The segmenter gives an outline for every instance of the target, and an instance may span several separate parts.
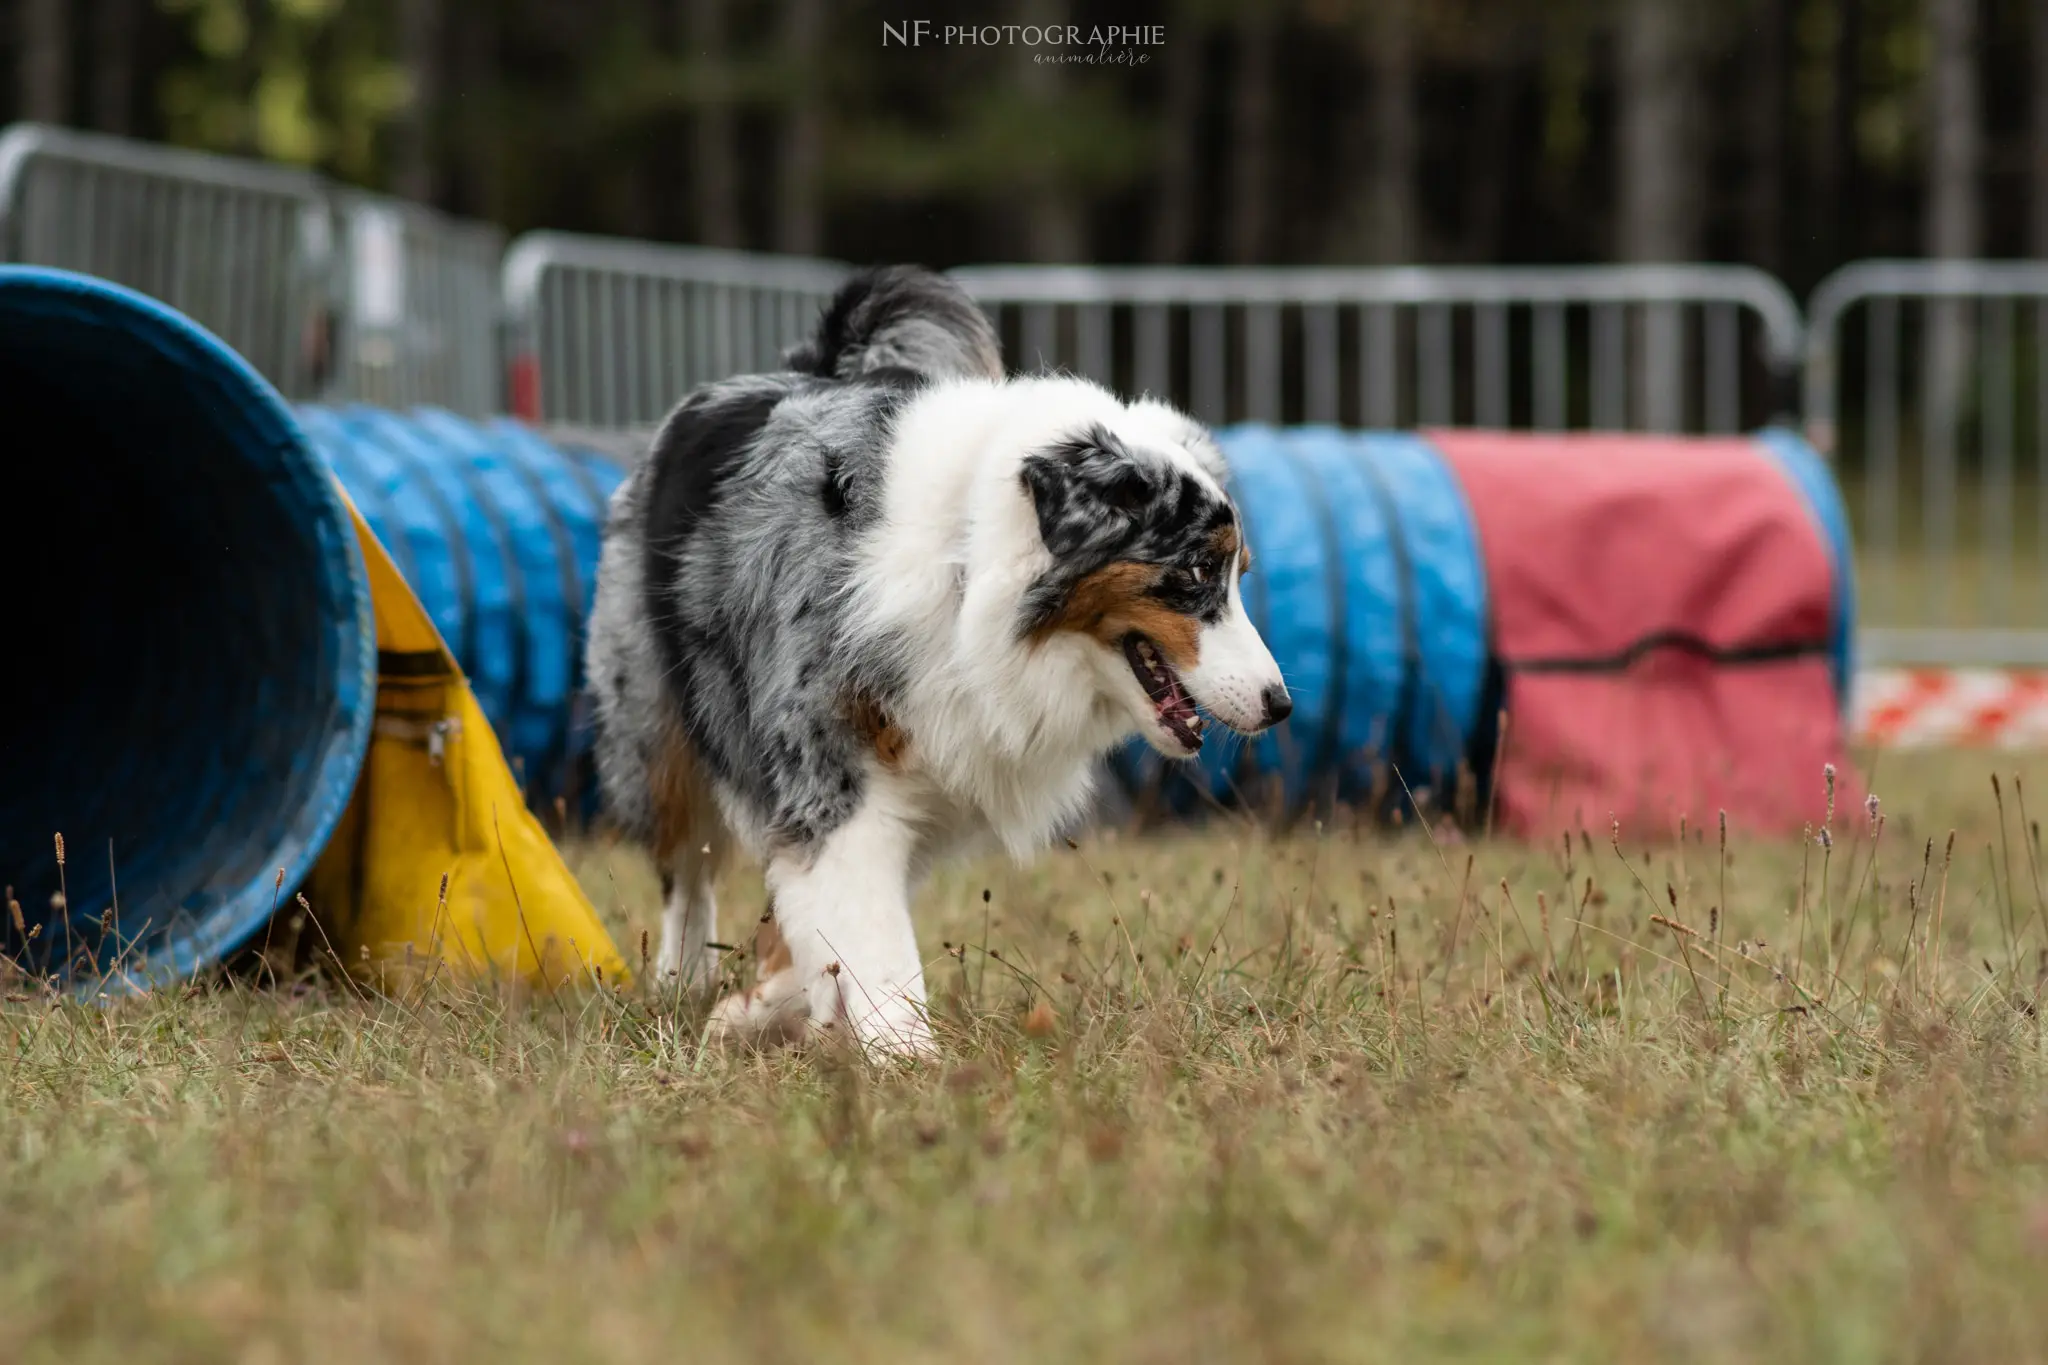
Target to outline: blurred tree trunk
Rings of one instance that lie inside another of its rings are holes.
[[[2031,125],[2031,174],[2030,253],[2037,258],[2048,258],[2048,0],[2032,0],[2032,78],[2029,89]]]
[[[94,58],[91,97],[92,122],[97,129],[126,137],[134,133],[134,99],[140,30],[139,0],[98,0],[95,7]]]
[[[1619,63],[1620,216],[1617,245],[1622,259],[1637,262],[1677,262],[1689,259],[1695,251],[1691,171],[1693,160],[1686,132],[1692,65],[1685,0],[1634,0],[1623,9],[1617,51]],[[1648,305],[1641,310],[1639,339],[1632,357],[1635,397],[1634,423],[1658,432],[1683,428],[1686,362],[1683,315],[1675,305]]]
[[[1623,8],[1618,46],[1620,110],[1620,208],[1617,239],[1618,255],[1629,261],[1680,261],[1693,254],[1690,172],[1692,159],[1685,131],[1692,59],[1686,42],[1684,0],[1633,0]]]
[[[1273,175],[1277,63],[1277,23],[1271,4],[1261,3],[1240,6],[1236,45],[1239,65],[1233,92],[1229,232],[1229,259],[1238,264],[1263,262],[1271,249],[1270,228],[1275,179]]]
[[[1591,75],[1588,37],[1575,26],[1548,22],[1541,28],[1541,96],[1543,108],[1537,188],[1548,213],[1560,223],[1575,225],[1585,219],[1588,207],[1579,186],[1586,166],[1590,131],[1586,93]],[[1590,245],[1579,246],[1579,254],[1588,256],[1612,250],[1612,238],[1601,239],[1596,229]]]
[[[820,65],[826,21],[824,0],[785,0],[781,36],[783,52],[792,90],[784,106],[777,161],[775,245],[778,251],[803,255],[817,255],[822,245],[822,174],[824,154],[824,121]]]
[[[1162,265],[1191,261],[1195,246],[1194,230],[1200,195],[1199,141],[1201,129],[1204,42],[1194,6],[1182,5],[1173,12],[1168,43],[1162,56],[1166,69],[1160,132],[1161,142],[1150,231],[1149,259]]]
[[[1473,119],[1472,148],[1467,160],[1464,205],[1463,255],[1466,260],[1483,263],[1498,261],[1503,254],[1507,233],[1502,217],[1510,175],[1509,159],[1515,140],[1513,118],[1527,63],[1526,33],[1518,16],[1507,12],[1481,40],[1478,66],[1482,80]]]
[[[1062,183],[1062,169],[1054,166],[1045,182],[1029,187],[1025,218],[1026,252],[1030,260],[1045,262],[1078,262],[1085,258],[1086,240],[1084,208],[1069,185]],[[1018,82],[1029,103],[1043,108],[1058,104],[1065,81],[1063,68],[1054,64],[1038,64],[1019,54]],[[1015,22],[1024,25],[1063,25],[1068,22],[1068,0],[1018,0]]]
[[[1370,56],[1374,89],[1369,103],[1372,134],[1365,185],[1370,259],[1380,263],[1406,263],[1418,259],[1416,187],[1419,129],[1415,106],[1414,0],[1382,0],[1371,7]]]
[[[1792,0],[1758,0],[1748,59],[1753,79],[1744,83],[1746,95],[1742,105],[1743,139],[1747,150],[1742,219],[1743,255],[1750,263],[1774,272],[1783,269],[1783,199],[1786,183],[1784,151]]]
[[[20,0],[18,43],[20,105],[23,118],[52,123],[67,122],[70,110],[70,67],[69,0]]]
[[[497,0],[464,0],[453,12],[453,48],[449,108],[454,117],[449,179],[460,200],[455,206],[471,215],[502,222],[511,215],[506,169],[505,140],[498,116],[504,105],[498,49],[500,34]]]
[[[1979,250],[1978,164],[1980,155],[1979,92],[1975,55],[1977,0],[1928,0],[1931,26],[1930,108],[1929,112],[1930,150],[1926,230],[1928,254],[1941,258],[1971,257]]]
[[[423,203],[438,202],[440,191],[437,150],[437,125],[444,84],[442,55],[444,18],[443,0],[402,0],[399,17],[400,61],[412,88],[399,129],[399,148],[395,188],[401,196]]]
[[[1835,85],[1839,74],[1840,10],[1838,0],[1791,0],[1795,10],[1793,30],[1797,42],[1792,86],[1796,94],[1788,120],[1778,134],[1796,142],[1800,158],[1798,175],[1801,227],[1790,250],[1795,271],[1821,272],[1838,263],[1834,258],[1840,177],[1836,159],[1837,144],[1832,134],[1834,110],[1842,95]]]
[[[1831,263],[1844,258],[1853,251],[1851,231],[1856,222],[1861,184],[1855,138],[1860,92],[1859,65],[1863,19],[1863,0],[1836,0],[1837,16],[1830,85],[1832,95],[1826,133],[1828,144],[1826,163],[1828,173],[1821,238]]]
[[[1930,65],[1928,72],[1929,165],[1926,210],[1926,251],[1934,258],[1968,258],[1978,253],[1980,233],[1978,182],[1980,149],[1979,90],[1976,53],[1977,0],[1928,0]],[[1959,301],[1929,305],[1925,361],[1923,369],[1925,419],[1930,440],[1924,455],[1928,527],[1936,535],[1947,535],[1953,491],[1955,437],[1970,366],[1969,310]]]
[[[729,88],[728,0],[678,0],[684,10],[684,30],[694,68],[702,74],[706,88],[696,108],[693,123],[694,186],[697,200],[697,236],[710,245],[737,247],[742,241],[735,121]]]

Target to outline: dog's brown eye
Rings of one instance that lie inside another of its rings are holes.
[[[1208,570],[1205,565],[1198,564],[1193,567],[1192,572],[1193,580],[1197,583],[1205,583],[1208,577]]]

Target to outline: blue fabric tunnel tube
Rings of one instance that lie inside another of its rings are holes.
[[[309,451],[294,414],[242,359],[187,318],[127,289],[62,272],[0,267],[0,395],[19,443],[0,465],[0,515],[7,522],[5,648],[12,701],[0,715],[0,879],[13,887],[28,933],[0,923],[0,949],[25,970],[109,990],[186,976],[247,939],[310,869],[349,800],[369,737],[375,698],[375,626],[358,544],[331,478]]]

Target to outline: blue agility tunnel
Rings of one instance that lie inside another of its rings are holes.
[[[331,468],[417,592],[470,678],[508,756],[539,797],[571,789],[581,638],[590,604],[605,502],[623,471],[598,454],[561,449],[512,422],[476,424],[444,414],[290,408],[241,358],[187,318],[122,287],[65,272],[0,267],[0,395],[25,448],[0,466],[0,500],[15,558],[8,576],[5,647],[16,700],[0,713],[0,872],[22,913],[0,922],[0,951],[31,972],[86,981],[146,963],[150,979],[185,977],[248,941],[301,882],[329,840],[357,781],[373,723],[379,659],[366,568]]]
[[[1296,704],[1288,724],[1247,744],[1213,726],[1202,756],[1190,766],[1168,765],[1141,748],[1120,755],[1119,774],[1134,794],[1157,794],[1175,808],[1242,801],[1261,795],[1276,778],[1288,809],[1314,799],[1390,798],[1455,780],[1487,713],[1487,586],[1473,522],[1454,474],[1427,441],[1404,433],[1245,425],[1217,431],[1256,563],[1243,588],[1246,609],[1280,662]]]
[[[280,868],[290,893],[325,845],[350,796],[370,734],[376,688],[376,634],[358,543],[333,482],[310,452],[293,413],[242,359],[187,319],[127,289],[55,271],[0,268],[0,400],[18,437],[13,457],[0,463],[0,504],[13,556],[7,584],[6,649],[14,699],[0,715],[0,870],[23,912],[0,929],[8,956],[39,974],[90,977],[146,957],[154,974],[187,975],[243,941],[272,914]]]

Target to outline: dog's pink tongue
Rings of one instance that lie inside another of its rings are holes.
[[[1177,679],[1169,675],[1167,682],[1167,693],[1158,705],[1158,712],[1162,719],[1173,719],[1189,725],[1195,718],[1196,710],[1191,700],[1180,687]]]

